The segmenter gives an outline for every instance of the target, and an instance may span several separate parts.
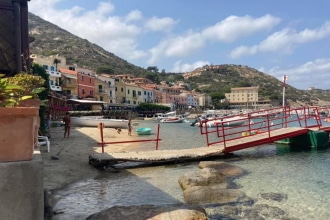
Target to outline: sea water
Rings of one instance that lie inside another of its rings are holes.
[[[234,180],[240,191],[244,192],[248,197],[253,198],[256,204],[267,204],[281,209],[286,212],[288,216],[298,219],[305,219],[326,220],[330,219],[330,155],[329,148],[321,151],[313,150],[292,151],[288,146],[269,144],[234,152],[241,159],[228,162],[244,169],[247,174]],[[198,169],[198,161],[171,165],[125,169],[117,173],[109,173],[105,172],[99,177],[74,183],[64,189],[57,191],[55,195],[58,201],[54,208],[56,212],[63,212],[56,216],[52,219],[70,220],[75,219],[83,219],[96,212],[115,206],[123,206],[149,204],[161,205],[184,202],[182,191],[178,183],[178,178],[185,173]],[[174,124],[160,124],[160,136],[159,149],[180,149],[206,146],[205,136],[200,134],[199,128],[191,127],[188,123]],[[273,193],[286,195],[286,199],[280,202],[261,198],[261,193]],[[154,137],[158,124],[152,121],[144,121],[139,123],[139,127],[152,127]],[[151,149],[155,149],[155,143],[149,142],[142,145]]]

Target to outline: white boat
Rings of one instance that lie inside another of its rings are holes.
[[[220,126],[227,127],[239,126],[244,124],[248,121],[246,117],[238,116],[232,116],[234,117],[222,118],[221,118],[213,120],[208,121],[204,123],[202,123],[203,126],[212,127],[217,127],[215,126],[222,127]],[[198,125],[199,127],[199,122]]]
[[[185,118],[184,117],[180,115],[176,115],[176,113],[177,112],[173,111],[171,112],[170,112],[162,114],[158,114],[157,117],[157,121],[163,123],[181,123],[185,121]]]
[[[181,123],[185,121],[186,120],[182,117],[180,116],[170,116],[172,117],[163,118],[159,120],[159,122],[164,123]]]
[[[274,118],[276,115],[276,113],[262,112],[255,112],[257,113],[253,113],[249,116],[251,116],[251,118],[265,118],[269,117],[270,118]]]
[[[128,127],[128,120],[120,119],[111,119],[87,117],[71,117],[71,123],[73,126],[82,127],[97,127],[100,123],[104,123],[105,128],[106,127],[113,128],[120,128],[127,129]]]

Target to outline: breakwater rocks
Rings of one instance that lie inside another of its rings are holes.
[[[285,211],[275,206],[262,203],[270,200],[276,203],[287,199],[287,195],[272,192],[260,194],[260,198],[250,198],[240,191],[238,186],[234,183],[234,179],[240,177],[245,174],[243,169],[225,162],[209,161],[203,161],[199,163],[199,170],[186,173],[179,177],[178,182],[183,192],[183,196],[185,203],[164,205],[160,206],[152,205],[126,206],[115,206],[100,212],[94,214],[88,217],[87,220],[147,220],[216,220],[220,219],[251,220],[249,219],[258,220],[276,219],[283,220],[299,220],[296,218],[289,217]]]
[[[260,200],[253,198],[247,197],[244,193],[239,190],[239,186],[235,185],[233,180],[245,174],[244,170],[238,167],[225,162],[208,161],[204,161],[199,163],[200,170],[187,173],[179,177],[178,181],[182,189],[185,202],[191,205],[198,205],[204,208],[207,214],[209,220],[227,219],[244,220],[266,220],[270,219],[293,220],[299,220],[296,218],[289,217],[285,211],[277,207],[266,204],[256,204],[257,202],[261,203],[267,200],[271,200],[275,202],[280,202],[287,199],[287,196],[283,194],[270,192],[260,194]]]
[[[184,204],[172,204],[174,205],[160,206],[151,205],[131,206],[126,207],[124,206],[115,206],[113,207],[98,213],[96,213],[88,217],[87,220],[208,220],[204,209],[198,206],[191,206]]]

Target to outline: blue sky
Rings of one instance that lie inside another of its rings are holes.
[[[165,69],[166,72],[188,72],[205,65],[233,64],[246,65],[271,75],[282,81],[284,75],[288,76],[287,84],[299,89],[307,89],[311,87],[330,90],[330,18],[329,14],[330,0],[269,0],[265,1],[253,0],[146,0],[31,0],[28,7],[30,12],[78,36],[98,45],[133,64],[145,68],[149,66],[157,66],[159,70]]]

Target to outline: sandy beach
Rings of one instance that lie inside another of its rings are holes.
[[[89,155],[95,152],[100,151],[101,147],[97,144],[101,139],[100,131],[98,128],[86,127],[75,127],[71,128],[71,133],[69,138],[63,138],[64,132],[64,127],[54,127],[51,129],[50,152],[47,152],[46,146],[42,146],[40,149],[44,165],[44,188],[48,190],[54,190],[62,188],[69,184],[77,181],[96,177],[102,173],[98,170],[89,164]],[[129,137],[127,129],[123,129],[119,135],[116,130],[112,128],[104,128],[104,141],[120,141],[133,140],[137,138],[133,131],[131,136]],[[139,145],[139,143],[126,143],[124,144],[112,144],[106,147],[107,150],[116,151],[127,151],[136,149]],[[54,159],[54,156],[59,159]]]

